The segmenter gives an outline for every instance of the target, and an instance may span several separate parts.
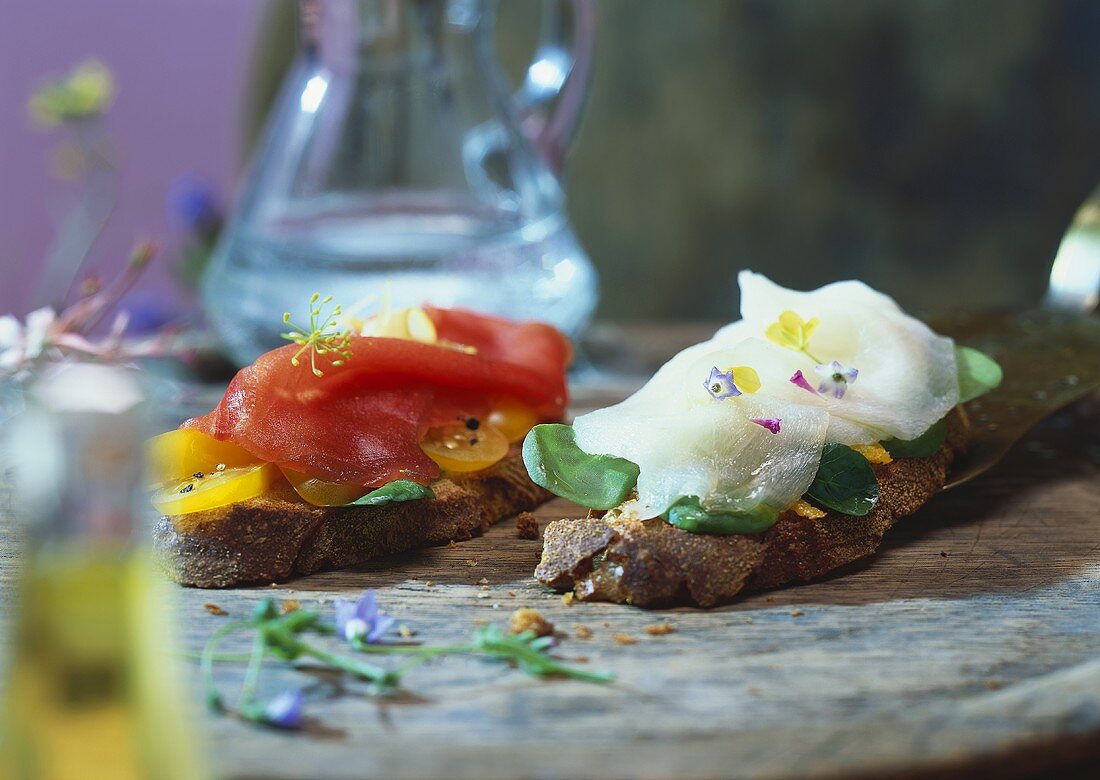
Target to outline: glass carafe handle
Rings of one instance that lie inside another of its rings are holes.
[[[590,79],[595,46],[595,15],[594,0],[543,0],[540,35],[534,58],[526,70],[523,84],[515,96],[516,109],[524,131],[556,172],[561,170],[567,149],[579,122]]]

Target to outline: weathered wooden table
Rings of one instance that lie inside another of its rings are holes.
[[[567,636],[557,654],[615,674],[617,682],[603,686],[563,680],[539,681],[495,663],[463,658],[446,658],[410,673],[405,696],[371,699],[364,685],[319,673],[271,669],[263,683],[268,694],[290,685],[308,686],[311,726],[300,734],[265,731],[225,717],[207,716],[202,725],[217,771],[234,778],[376,778],[847,777],[855,775],[960,776],[995,770],[1002,776],[1052,771],[1069,766],[1080,778],[1100,775],[1100,398],[1093,397],[1058,415],[1028,437],[992,473],[939,497],[891,532],[878,554],[820,582],[747,597],[727,609],[649,612],[626,606],[565,602],[530,578],[539,557],[539,542],[518,539],[510,519],[479,539],[382,560],[356,570],[312,575],[284,585],[217,592],[180,589],[178,607],[185,644],[196,651],[224,618],[210,614],[203,604],[214,603],[240,618],[261,598],[298,599],[306,608],[375,587],[385,608],[427,642],[462,641],[482,620],[503,623],[515,608],[535,607]],[[541,522],[578,514],[579,509],[557,500],[537,512]],[[580,400],[600,404],[624,392],[622,387],[588,388]],[[228,665],[220,673],[223,684],[240,680],[241,666]],[[665,621],[676,625],[672,633],[651,636],[644,628]],[[592,630],[590,639],[577,636],[580,625]]]

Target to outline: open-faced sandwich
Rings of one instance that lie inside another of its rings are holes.
[[[738,593],[816,577],[874,551],[896,518],[912,513],[942,488],[951,460],[967,443],[967,420],[958,405],[996,386],[1001,371],[991,359],[939,335],[905,313],[889,298],[856,281],[839,282],[805,294],[781,288],[757,273],[740,274],[742,319],[675,356],[638,392],[620,404],[583,415],[572,424],[535,426],[524,442],[523,458],[535,483],[591,509],[588,518],[550,523],[536,577],[555,588],[572,589],[577,598],[650,605],[682,603],[710,606],[727,601]]]
[[[551,496],[528,479],[520,460],[518,443],[536,422],[561,420],[566,402],[565,370],[572,354],[567,338],[547,324],[511,322],[466,311],[425,307],[383,312],[343,330],[340,309],[313,297],[310,326],[284,335],[295,343],[267,352],[235,376],[216,409],[152,440],[150,450],[155,506],[164,515],[155,527],[154,541],[159,558],[177,582],[203,587],[224,587],[247,582],[268,582],[310,572],[353,565],[379,555],[472,537],[502,518],[535,507]]]

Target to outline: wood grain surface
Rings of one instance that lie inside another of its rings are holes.
[[[426,643],[461,641],[482,621],[504,622],[518,606],[536,607],[565,635],[557,655],[617,675],[612,685],[536,680],[498,664],[460,657],[436,661],[410,673],[402,696],[371,699],[365,685],[321,672],[270,668],[263,684],[269,694],[291,685],[308,687],[310,724],[301,734],[266,731],[224,717],[204,716],[203,733],[218,773],[232,778],[496,778],[971,776],[995,771],[999,777],[1050,773],[1071,763],[1088,777],[1100,762],[1100,398],[1093,396],[1044,423],[991,472],[941,496],[891,531],[878,553],[819,582],[750,596],[727,608],[650,612],[622,605],[566,603],[531,578],[541,543],[519,539],[509,519],[479,539],[383,559],[355,570],[312,575],[282,586],[224,591],[176,590],[181,642],[194,651],[223,620],[203,607],[213,602],[235,617],[245,616],[258,599],[271,596],[331,610],[331,600],[376,587],[383,606]],[[578,508],[557,500],[537,512],[541,523],[578,513]],[[218,675],[226,687],[240,682],[241,665],[225,664]],[[10,544],[0,557],[0,581],[10,595]],[[607,386],[587,397],[602,402],[626,390]],[[676,628],[666,635],[648,635],[646,627],[668,621]],[[198,696],[198,667],[188,668]],[[577,636],[580,625],[592,630],[590,639]],[[247,649],[243,638],[225,649]]]

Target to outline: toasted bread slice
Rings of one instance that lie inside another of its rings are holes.
[[[551,494],[529,481],[516,445],[501,462],[483,471],[466,474],[448,474],[432,485],[436,498],[368,507],[318,507],[305,503],[288,487],[240,503],[208,511],[159,519],[154,530],[154,548],[158,558],[171,577],[181,584],[207,588],[222,588],[247,583],[267,583],[317,571],[352,566],[380,556],[479,535],[495,522],[522,511],[533,509],[551,498]]]
[[[662,519],[636,520],[613,509],[602,517],[554,521],[545,530],[543,555],[534,575],[539,581],[559,589],[572,589],[576,598],[649,606],[687,604],[709,607],[729,601],[740,592],[763,589],[794,581],[808,581],[875,551],[887,530],[900,518],[913,513],[943,488],[952,459],[964,450],[969,429],[964,414],[957,409],[948,415],[948,435],[939,452],[929,458],[901,459],[873,467],[880,483],[880,498],[871,513],[860,518],[829,511],[823,518],[809,519],[790,511],[784,512],[774,527],[760,534],[722,536],[690,533],[671,526]]]

